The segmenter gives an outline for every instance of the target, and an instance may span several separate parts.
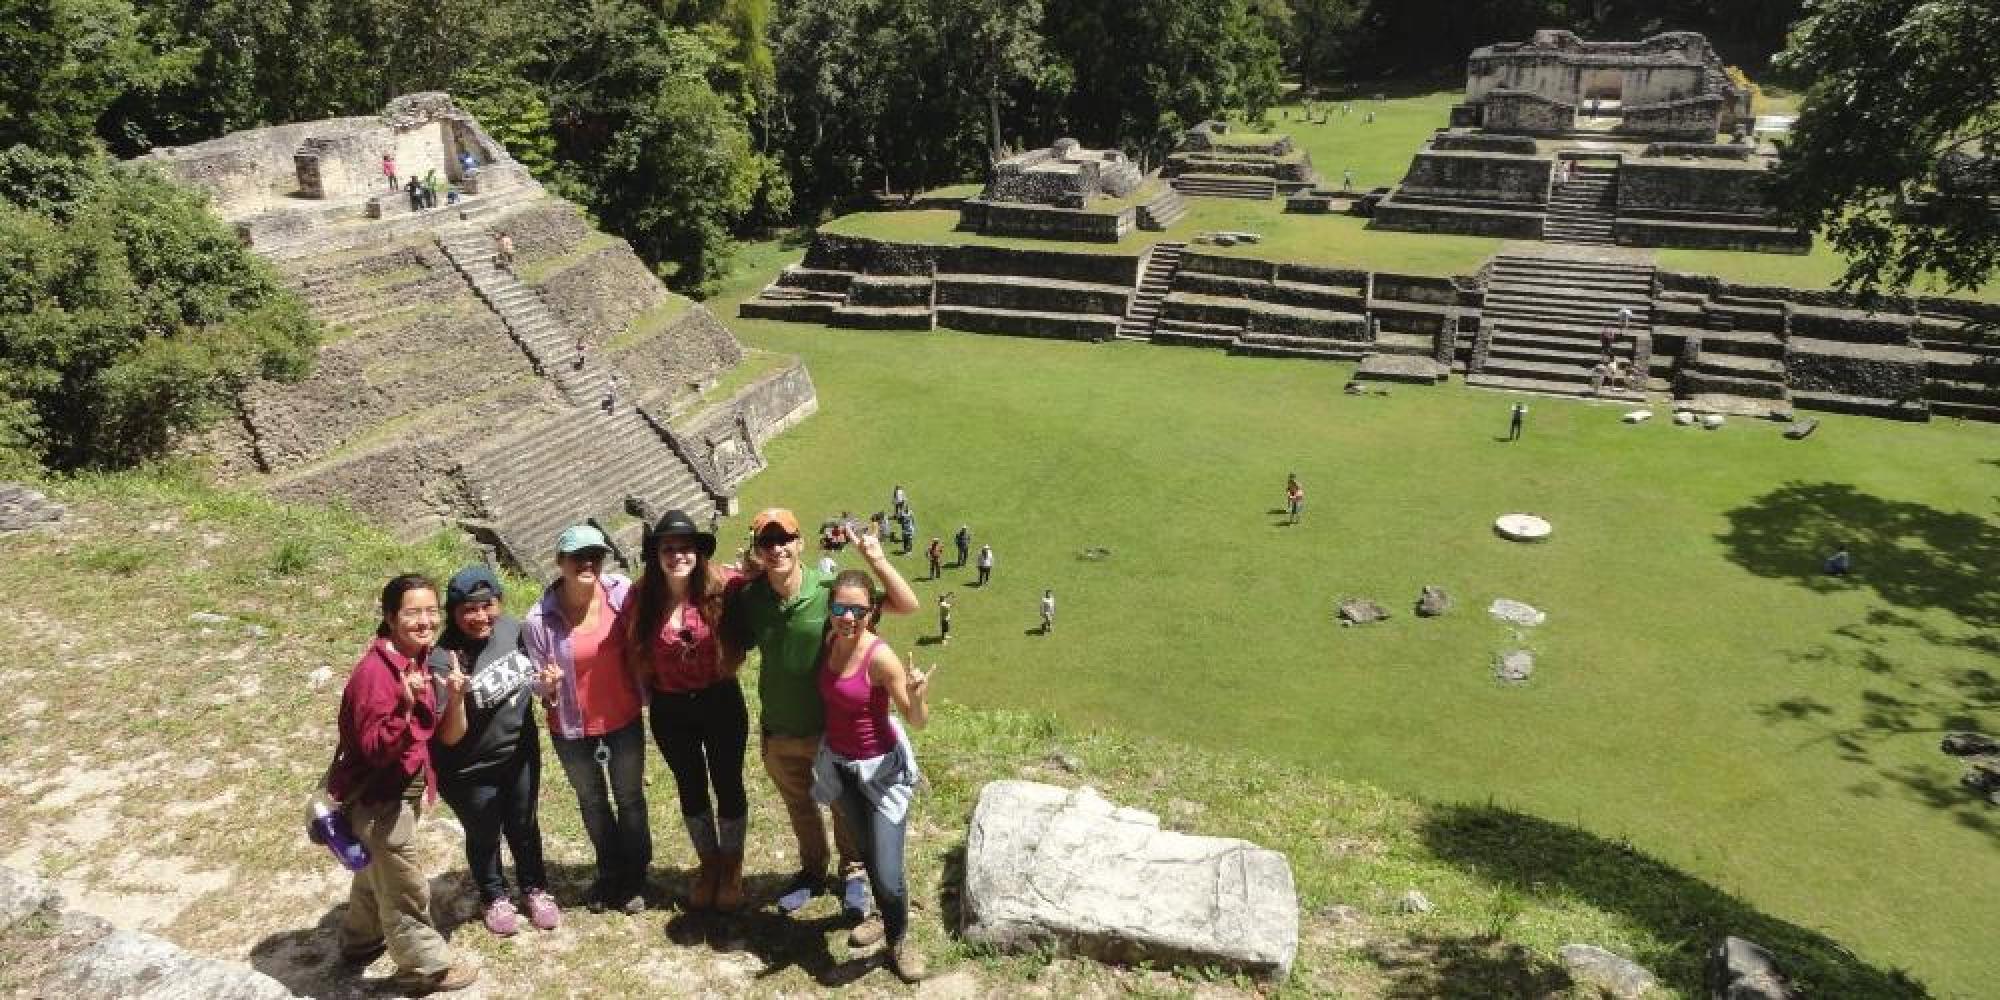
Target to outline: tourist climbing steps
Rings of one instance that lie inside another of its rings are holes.
[[[1596,383],[1593,369],[1604,359],[1600,337],[1605,330],[1624,330],[1614,346],[1614,356],[1633,361],[1634,335],[1650,331],[1652,265],[1580,256],[1534,256],[1504,253],[1496,257],[1486,290],[1481,337],[1488,342],[1483,357],[1477,349],[1465,382],[1470,386],[1639,401],[1643,392]],[[1631,310],[1630,322],[1621,321],[1620,309]]]
[[[1547,242],[1583,245],[1615,245],[1614,232],[1617,176],[1615,168],[1577,164],[1568,183],[1557,186],[1552,190],[1544,228],[1544,238]]]
[[[465,227],[438,237],[439,245],[480,297],[499,315],[512,335],[539,371],[552,379],[566,400],[577,405],[599,405],[610,391],[610,372],[586,352],[579,366],[576,335],[547,308],[537,290],[519,281],[513,274],[498,265],[494,237],[483,228]]]

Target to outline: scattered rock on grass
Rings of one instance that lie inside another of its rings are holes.
[[[1638,410],[1629,411],[1622,416],[1622,421],[1628,424],[1636,424],[1644,422],[1651,419],[1654,415],[1651,410],[1642,409]]]
[[[2000,741],[1976,732],[1954,732],[1946,735],[1941,742],[1941,749],[1944,753],[1956,756],[1973,756],[2000,753]]]
[[[1726,422],[1724,416],[1720,414],[1707,414],[1701,418],[1701,422],[1705,429],[1712,430],[1721,428]]]
[[[1284,855],[1238,839],[1193,836],[1162,830],[1157,815],[1112,804],[1088,788],[1070,790],[1036,782],[1001,780],[984,785],[971,819],[965,850],[963,918],[965,940],[1009,950],[1055,947],[1123,962],[1212,965],[1283,980],[1297,951],[1299,916],[1291,869]]]
[[[1799,995],[1792,990],[1769,951],[1754,942],[1730,935],[1711,952],[1707,970],[1708,987],[1713,996],[1727,1000],[1794,1000]]]
[[[1531,651],[1523,650],[1516,650],[1500,655],[1496,663],[1495,672],[1497,677],[1503,681],[1517,683],[1527,680],[1534,670],[1534,657]]]
[[[229,616],[210,612],[195,612],[189,616],[190,622],[203,625],[217,625],[224,624],[230,621]]]
[[[1545,613],[1527,604],[1507,598],[1496,598],[1489,607],[1488,613],[1495,618],[1513,624],[1525,626],[1537,626],[1543,623],[1547,617]]]
[[[1678,426],[1687,426],[1695,424],[1697,420],[1696,414],[1689,411],[1680,411],[1675,413],[1673,420],[1674,424]]]
[[[1410,889],[1399,899],[1398,907],[1401,912],[1408,913],[1429,913],[1434,909],[1434,905],[1423,892],[1415,889]]]
[[[60,520],[64,513],[64,508],[50,500],[43,494],[16,482],[0,482],[0,532],[25,530]]]
[[[6,867],[0,867],[0,933],[24,919],[45,909],[58,909],[61,904],[61,896],[48,882],[34,875]]]
[[[1438,617],[1449,611],[1452,605],[1449,596],[1441,587],[1426,585],[1421,590],[1415,607],[1416,614],[1422,617]]]
[[[1801,440],[1811,435],[1819,425],[1819,419],[1809,419],[1804,421],[1791,424],[1783,433],[1784,437],[1791,440]]]
[[[1351,598],[1340,601],[1337,608],[1337,615],[1342,625],[1364,624],[1384,620],[1389,617],[1388,612],[1377,603],[1366,599]]]
[[[1971,768],[1961,779],[1963,784],[1976,794],[1984,796],[1991,804],[2000,805],[2000,756],[1987,756],[1973,760]]]
[[[1595,988],[1621,1000],[1634,1000],[1647,994],[1657,986],[1656,977],[1638,964],[1599,947],[1585,944],[1568,944],[1558,949],[1558,957],[1573,980],[1580,984]]]

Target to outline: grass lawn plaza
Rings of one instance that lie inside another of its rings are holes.
[[[887,626],[900,650],[933,635],[938,592],[957,593],[953,644],[918,648],[919,659],[943,663],[939,691],[978,706],[1046,711],[1065,721],[1237,751],[1433,801],[1490,804],[1631,846],[1698,884],[1835,939],[1869,964],[1909,970],[1939,996],[1986,996],[2000,969],[1989,931],[1999,919],[2000,853],[2000,811],[1958,788],[1961,765],[1937,749],[1943,731],[2000,726],[2000,516],[2000,428],[1942,418],[1924,426],[1828,414],[1813,438],[1788,442],[1772,422],[1734,420],[1718,431],[1618,421],[1624,407],[1441,387],[1392,387],[1387,396],[1342,395],[1351,365],[1250,359],[1144,344],[1084,345],[957,333],[884,333],[733,319],[746,344],[804,355],[820,392],[820,413],[769,447],[770,469],[746,485],[742,508],[788,504],[809,524],[847,508],[862,517],[887,506],[893,484],[908,489],[923,543],[965,524],[997,553],[992,585],[975,590],[970,567],[916,585],[927,611]],[[1494,536],[1494,516],[1529,510],[1554,523],[1551,541],[1520,546]],[[1336,599],[1375,598],[1395,616],[1386,623],[1343,629],[1332,618]],[[797,251],[752,247],[735,295],[749,295]],[[1549,615],[1538,628],[1507,627],[1484,613],[1497,596],[1525,601]],[[1495,681],[1495,655],[1517,647],[1537,654],[1535,674],[1519,687]],[[1444,586],[1456,605],[1443,619],[1416,619],[1410,608],[1424,584]],[[1575,875],[1553,854],[1530,863],[1529,882],[1559,894]],[[1303,524],[1284,527],[1282,484],[1295,471],[1308,493]],[[1858,569],[1848,580],[1820,576],[1821,559],[1845,543]],[[1054,635],[1034,635],[1043,588],[1060,602]],[[1524,440],[1502,443],[1510,404],[1529,404]],[[925,575],[921,544],[899,563],[912,579]]]
[[[1367,219],[1355,216],[1287,214],[1282,199],[1263,201],[1189,197],[1190,213],[1163,233],[1135,230],[1116,245],[999,237],[958,231],[956,210],[876,211],[846,215],[823,226],[827,232],[909,243],[968,244],[1138,254],[1157,241],[1191,242],[1198,234],[1225,231],[1258,233],[1260,242],[1227,247],[1202,246],[1206,252],[1410,274],[1445,275],[1473,273],[1503,242],[1487,237],[1426,234],[1367,229]],[[1353,169],[1356,191],[1399,184],[1422,141],[1449,121],[1449,108],[1463,98],[1463,90],[1417,88],[1414,94],[1348,100],[1353,112],[1340,114],[1341,101],[1319,101],[1317,112],[1332,111],[1324,124],[1306,122],[1303,104],[1292,103],[1272,112],[1272,129],[1289,134],[1309,154],[1326,187],[1339,188],[1343,169]],[[1729,282],[1811,288],[1829,287],[1841,276],[1845,262],[1824,241],[1805,255],[1674,249],[1655,250],[1658,265],[1665,270],[1720,276]],[[2000,302],[2000,281],[1955,295]],[[977,189],[958,184],[941,193],[976,194]],[[1942,294],[1942,288],[1919,285],[1917,292]],[[1369,109],[1377,113],[1373,124],[1364,122]]]

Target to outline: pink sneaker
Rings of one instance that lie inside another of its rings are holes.
[[[543,890],[536,889],[525,892],[524,902],[532,925],[540,930],[547,931],[556,929],[560,923],[560,910],[551,896]]]
[[[516,909],[510,901],[504,898],[499,898],[488,904],[484,912],[484,925],[492,933],[498,936],[512,936],[518,931],[518,917]]]

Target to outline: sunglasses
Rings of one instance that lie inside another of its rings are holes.
[[[800,536],[796,534],[774,532],[760,535],[755,539],[755,544],[760,547],[779,547],[797,540]]]
[[[699,549],[693,545],[678,543],[662,543],[657,546],[657,550],[663,555],[682,555],[698,553]]]
[[[871,610],[870,606],[866,604],[850,604],[838,602],[829,602],[829,618],[835,618],[852,617],[858,619],[866,617]]]

